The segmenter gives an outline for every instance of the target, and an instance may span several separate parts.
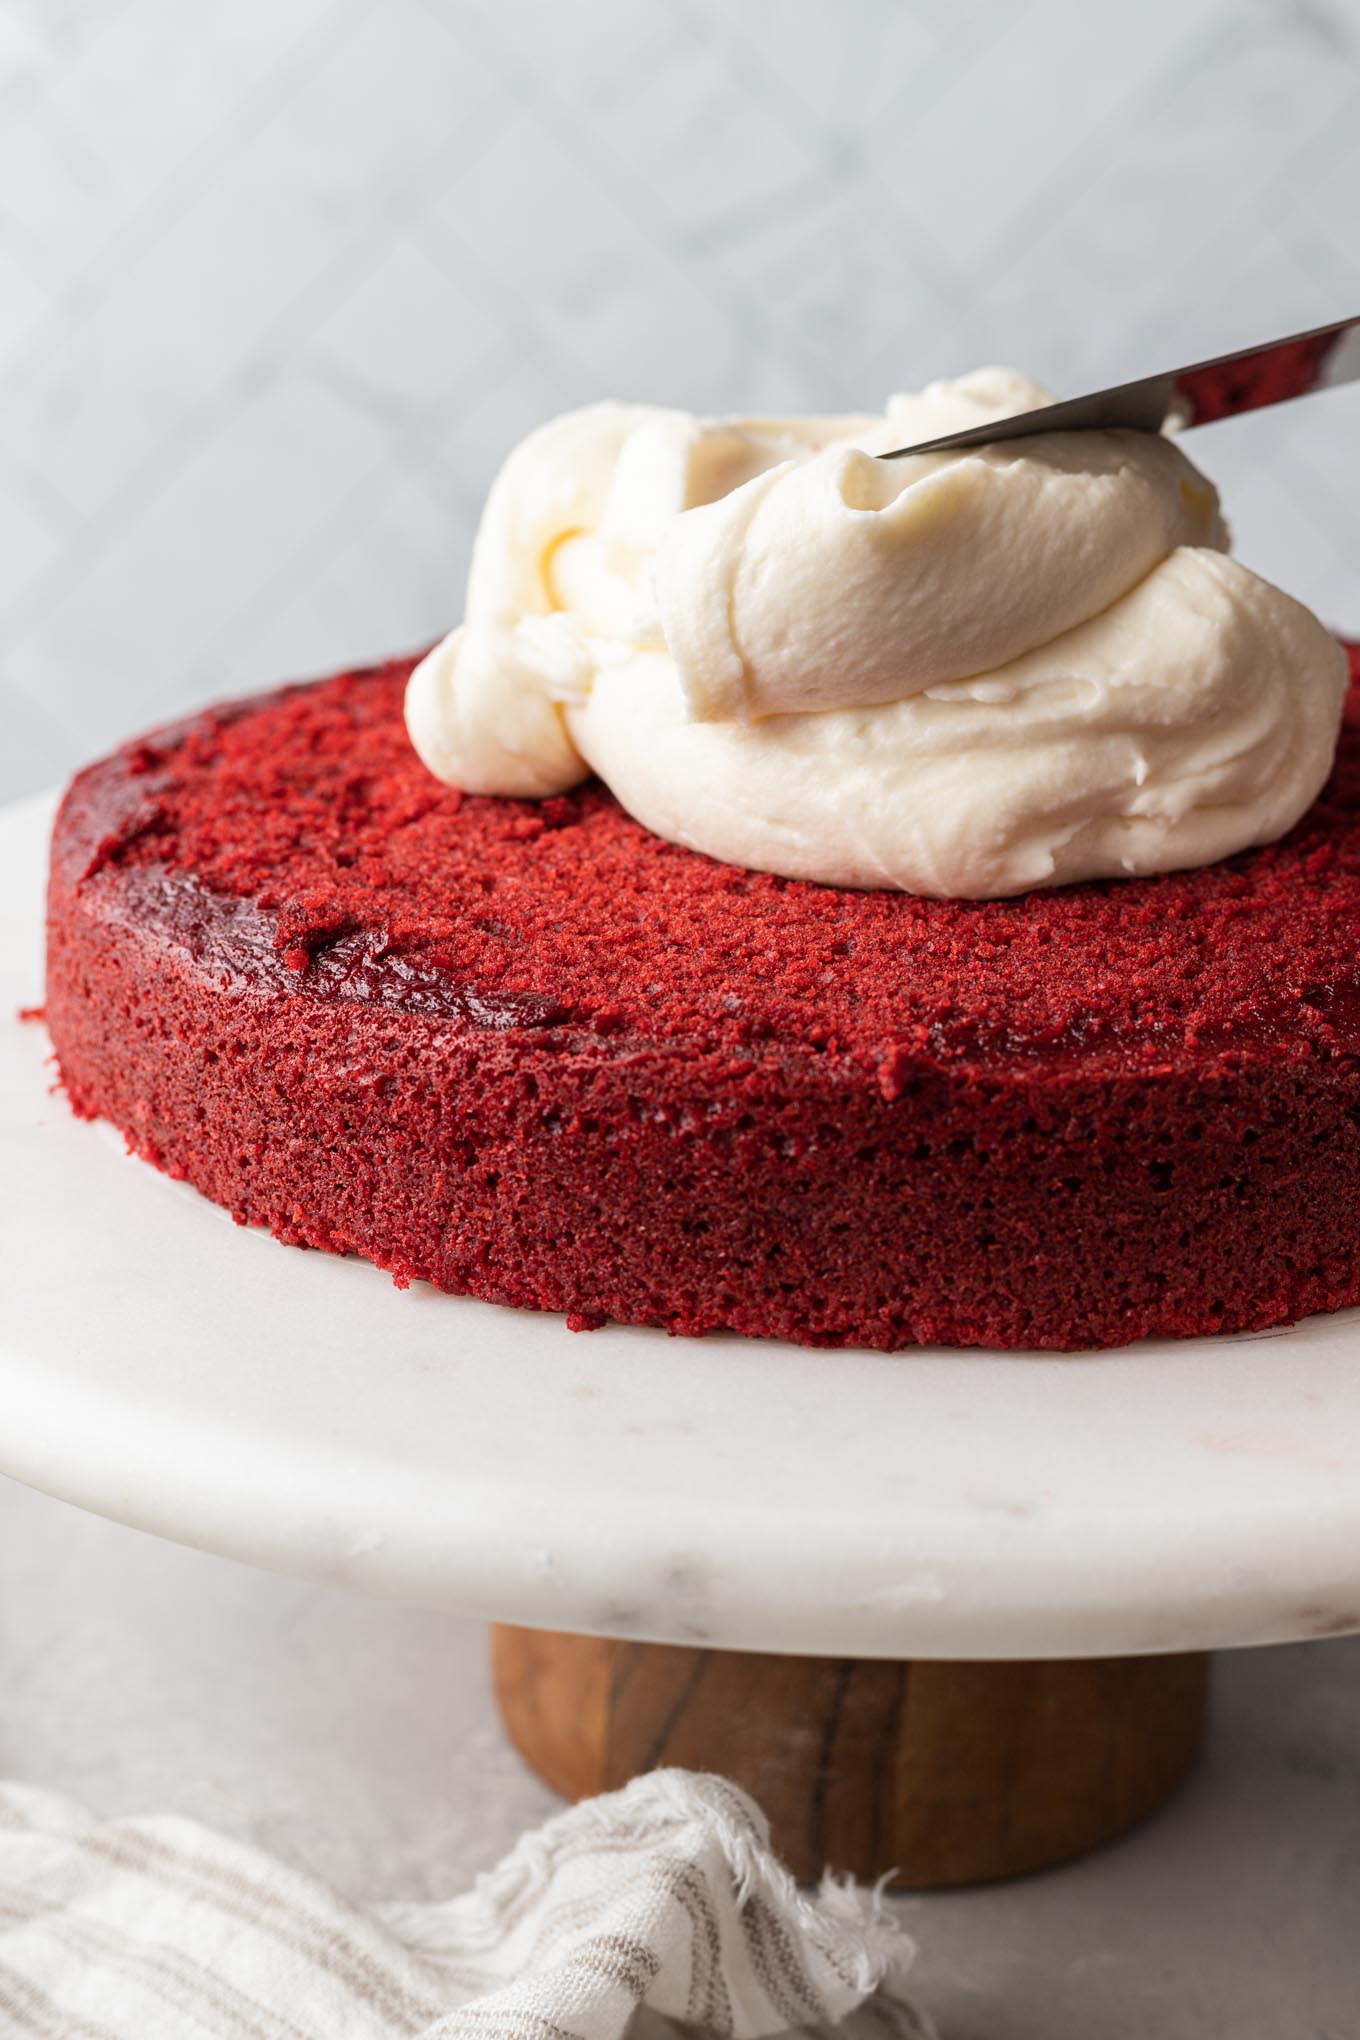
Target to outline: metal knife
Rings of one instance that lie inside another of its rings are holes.
[[[1360,317],[1356,317],[1126,383],[904,447],[880,456],[889,460],[920,453],[962,449],[1058,431],[1127,428],[1158,432],[1170,421],[1181,431],[1360,379]]]

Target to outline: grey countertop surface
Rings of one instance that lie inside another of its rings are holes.
[[[434,1897],[461,1889],[555,1803],[504,1743],[491,1701],[479,1626],[263,1575],[102,1522],[7,1482],[0,1485],[0,1772],[75,1795],[101,1814],[178,1811],[265,1846],[359,1898]],[[1360,1639],[1240,1654],[1220,1661],[1209,1757],[1178,1801],[1130,1840],[1061,1872],[984,1891],[900,1901],[921,1949],[917,1991],[951,2040],[1205,2040],[1349,2040],[1360,2031]]]

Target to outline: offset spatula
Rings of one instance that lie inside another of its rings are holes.
[[[1360,316],[1197,363],[893,450],[882,458],[984,445],[1057,431],[1128,428],[1157,432],[1172,420],[1179,431],[1360,379]]]

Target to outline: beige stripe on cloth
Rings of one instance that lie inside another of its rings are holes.
[[[99,1822],[73,1803],[22,1785],[0,1786],[0,2040],[491,2040],[619,2040],[632,2021],[659,2037],[668,2021],[730,2040],[755,2040],[784,2031],[823,2032],[850,2019],[867,2040],[928,2040],[930,2029],[900,1989],[914,1950],[873,1893],[828,1880],[815,1898],[798,1890],[771,1853],[763,1815],[742,1792],[720,1779],[667,1770],[569,1810],[523,1839],[469,1894],[440,1904],[353,1906],[315,1880],[258,1851],[173,1817]]]

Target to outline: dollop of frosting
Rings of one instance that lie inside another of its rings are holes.
[[[1055,433],[979,449],[882,461],[875,454],[1050,402],[1038,384],[992,368],[891,401],[885,415],[713,419],[640,405],[602,403],[558,417],[515,448],[491,489],[474,547],[463,623],[415,668],[405,710],[414,747],[437,777],[472,792],[535,798],[562,792],[595,771],[633,815],[663,837],[739,865],[851,887],[893,887],[928,896],[993,897],[1083,879],[1152,873],[1208,863],[1282,835],[1313,801],[1331,768],[1347,678],[1339,645],[1309,610],[1230,559],[1216,491],[1170,439],[1135,432]]]

